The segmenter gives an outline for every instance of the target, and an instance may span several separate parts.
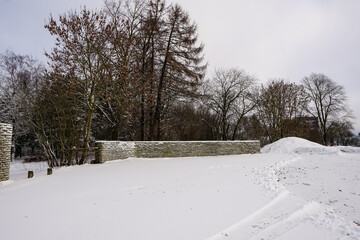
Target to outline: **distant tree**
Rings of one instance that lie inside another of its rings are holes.
[[[289,136],[289,132],[295,133],[290,128],[294,128],[293,124],[295,120],[303,115],[308,103],[308,98],[302,86],[286,82],[282,79],[275,79],[268,82],[266,86],[262,86],[258,101],[257,110],[258,118],[262,123],[269,141],[272,142],[284,137]]]
[[[305,77],[302,82],[310,98],[311,103],[307,109],[308,113],[315,117],[317,117],[319,121],[319,126],[322,137],[322,143],[325,145],[329,143],[328,133],[334,124],[340,120],[344,121],[350,117],[350,112],[347,106],[347,98],[343,87],[337,84],[327,76],[323,74],[312,73],[309,77]]]
[[[213,78],[208,83],[205,92],[206,97],[205,101],[208,107],[214,112],[217,117],[222,140],[235,139],[239,126],[244,116],[254,109],[255,105],[255,101],[253,93],[255,79],[247,74],[243,71],[238,69],[217,69],[214,74]]]
[[[0,122],[9,123],[13,125],[13,144],[15,148],[15,155],[21,157],[23,147],[34,147],[34,137],[29,119],[31,118],[31,108],[34,96],[35,96],[40,83],[42,81],[45,69],[37,60],[28,55],[20,55],[10,51],[0,54]]]
[[[333,143],[337,145],[347,145],[351,144],[351,140],[354,136],[352,123],[349,121],[338,121],[334,122],[329,130],[328,135],[331,144],[332,143]]]
[[[307,116],[309,115],[305,115],[303,116],[299,116],[295,118],[286,121],[286,125],[285,123],[286,128],[285,135],[288,136],[294,136],[307,139],[314,142],[321,143],[321,137],[318,126],[318,122],[317,118],[311,117]],[[306,112],[303,113],[306,114]]]
[[[267,144],[266,138],[266,134],[263,127],[262,123],[259,119],[255,111],[253,114],[249,116],[245,116],[239,129],[239,139],[242,140],[252,140],[256,139],[260,141],[263,146],[266,142]]]
[[[360,147],[360,137],[355,135],[351,137],[349,141],[349,145],[353,146]]]
[[[208,109],[201,105],[196,102],[192,102],[180,102],[172,106],[168,111],[168,117],[169,121],[165,122],[163,126],[164,132],[163,139],[166,140],[188,141],[201,140],[215,140],[218,134],[214,132],[214,127],[216,124],[216,120],[215,116],[208,112]]]

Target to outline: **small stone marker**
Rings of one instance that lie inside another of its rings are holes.
[[[47,171],[47,175],[52,175],[52,168],[48,168]]]
[[[32,178],[34,176],[34,172],[32,171],[28,171],[28,178]]]

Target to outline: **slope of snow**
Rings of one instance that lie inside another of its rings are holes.
[[[328,147],[312,142],[308,140],[296,137],[287,137],[289,138],[284,138],[277,141],[271,144],[264,146],[261,150],[262,153],[282,153],[305,154],[333,154],[352,153],[360,153],[360,148],[356,147],[344,146],[334,146]]]
[[[271,144],[269,144],[263,147],[261,151],[263,153],[298,153],[313,152],[315,153],[324,152],[328,149],[327,148],[321,145],[301,138],[293,137],[287,137],[289,138],[284,138],[277,141]]]
[[[11,172],[10,181],[0,183],[0,226],[1,238],[9,240],[18,239],[130,239],[134,240],[151,239],[157,240],[168,239],[176,240],[267,239],[360,239],[360,152],[358,148],[338,147],[326,147],[298,138],[287,138],[264,147],[261,154],[232,156],[156,159],[133,159],[109,162],[101,165],[86,165],[56,169],[50,177],[42,173],[47,166],[15,166]],[[37,169],[34,178],[27,180],[25,172],[31,168]]]

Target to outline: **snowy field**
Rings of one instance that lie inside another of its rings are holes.
[[[343,147],[326,147],[298,138],[287,138],[264,147],[261,154],[230,156],[162,159],[132,159],[110,162],[100,165],[90,165],[67,167],[55,169],[53,175],[46,176],[46,164],[33,163],[29,164],[12,163],[10,180],[0,183],[0,238],[6,240],[30,239],[34,240],[63,239],[70,240],[113,239],[136,240],[208,240],[235,239],[360,239],[360,152],[359,148]],[[35,178],[26,179],[28,170],[35,170]]]

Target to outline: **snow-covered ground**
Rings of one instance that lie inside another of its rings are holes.
[[[261,154],[230,156],[162,159],[132,159],[110,162],[100,165],[90,165],[67,167],[54,170],[54,175],[46,176],[47,165],[15,163],[11,165],[10,181],[0,183],[0,238],[5,240],[20,239],[46,240],[51,239],[114,239],[141,240],[146,239],[165,240],[277,239],[360,239],[360,152],[358,148],[344,147],[326,147],[298,138],[286,138],[264,147]],[[26,178],[28,170],[35,170],[35,177],[31,179]]]

